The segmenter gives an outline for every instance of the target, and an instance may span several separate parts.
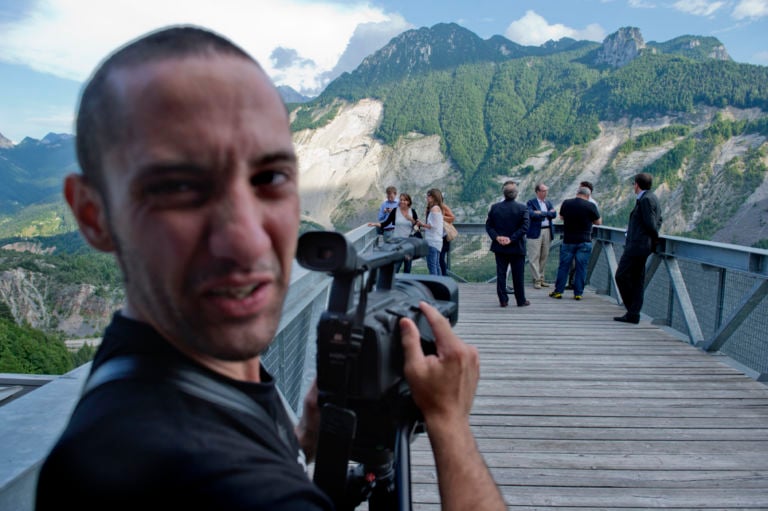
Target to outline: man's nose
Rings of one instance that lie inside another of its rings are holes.
[[[229,259],[244,267],[250,267],[256,259],[270,247],[270,241],[264,226],[264,214],[266,210],[266,206],[254,193],[250,186],[241,186],[228,190],[226,194],[215,207],[211,224],[210,243],[211,254],[219,258]]]

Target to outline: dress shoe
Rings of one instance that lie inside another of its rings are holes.
[[[634,318],[625,314],[626,315],[612,318],[616,321],[625,323],[638,324],[639,322],[639,318]]]
[[[508,302],[501,302],[499,306],[503,308],[508,306]]]
[[[519,307],[529,306],[531,304],[530,301],[527,300],[521,304],[518,304],[518,308]]]

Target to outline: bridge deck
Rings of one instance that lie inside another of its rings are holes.
[[[463,284],[460,288],[460,319],[455,329],[462,338],[480,349],[481,379],[471,419],[478,442],[510,509],[700,509],[768,509],[768,389],[717,359],[689,345],[644,318],[639,325],[625,325],[611,320],[624,309],[589,291],[582,302],[573,301],[569,292],[561,301],[547,297],[548,290],[526,289],[531,306],[499,308],[493,284]],[[438,509],[438,488],[428,440],[422,434],[412,445],[412,484],[414,510]]]

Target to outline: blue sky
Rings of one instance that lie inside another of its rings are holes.
[[[258,58],[277,84],[284,84],[309,95],[315,95],[334,77],[357,66],[362,59],[405,30],[455,21],[485,39],[498,34],[525,45],[537,45],[564,37],[599,41],[622,26],[638,26],[646,42],[663,42],[682,35],[714,36],[722,41],[734,61],[768,66],[768,0],[368,0],[215,0],[0,0],[0,133],[17,143],[27,136],[40,139],[49,132],[71,133],[78,92],[92,70],[108,52],[145,32],[172,23],[190,23],[206,26],[227,36]]]

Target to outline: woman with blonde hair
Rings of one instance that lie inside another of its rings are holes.
[[[426,196],[427,205],[425,215],[425,222],[418,221],[418,224],[422,230],[423,236],[429,247],[429,252],[427,256],[427,264],[430,275],[442,275],[439,259],[443,244],[444,229],[443,225],[444,221],[443,214],[443,201],[442,194],[439,189],[433,188],[427,191]]]

